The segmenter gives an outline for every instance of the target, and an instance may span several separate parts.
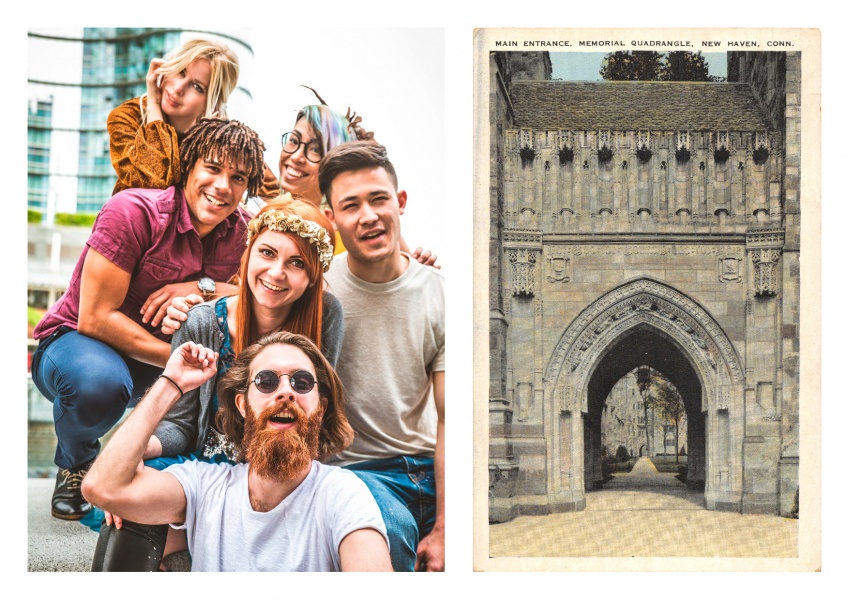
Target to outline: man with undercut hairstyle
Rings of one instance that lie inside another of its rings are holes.
[[[162,374],[98,458],[82,484],[85,497],[105,510],[143,524],[169,523],[186,530],[193,571],[391,571],[385,528],[378,507],[366,486],[351,473],[316,461],[348,446],[353,434],[345,415],[345,390],[331,365],[307,337],[279,331],[244,349],[218,383],[219,423],[225,435],[236,446],[241,462],[235,465],[191,460],[170,466],[163,471],[138,466],[155,427],[184,392],[197,388],[217,373],[217,353],[191,341],[175,349]]]
[[[389,533],[392,563],[396,571],[444,570],[444,457],[445,333],[444,276],[433,268],[422,265],[401,250],[400,216],[405,210],[408,194],[398,188],[397,175],[384,147],[374,142],[361,141],[342,144],[329,151],[320,164],[318,178],[321,191],[330,204],[328,214],[339,232],[347,252],[336,257],[326,279],[343,306],[345,335],[336,367],[349,397],[348,416],[356,435],[351,446],[328,461],[352,470],[367,484],[380,507]]]
[[[161,372],[170,354],[170,336],[163,334],[159,325],[172,298],[199,291],[208,299],[219,294],[236,292],[227,282],[237,271],[245,240],[249,215],[240,204],[246,194],[255,195],[262,182],[264,145],[254,131],[235,120],[203,119],[188,131],[179,148],[184,172],[180,184],[166,189],[127,189],[116,194],[102,207],[64,295],[48,311],[33,332],[39,344],[32,360],[32,378],[41,393],[52,402],[58,442],[54,461],[59,468],[52,503],[52,516],[67,520],[79,520],[92,509],[81,494],[80,483],[99,451],[99,441]]]

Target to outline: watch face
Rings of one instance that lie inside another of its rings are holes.
[[[213,280],[207,277],[204,277],[199,280],[198,286],[202,292],[209,293],[213,293],[215,290],[215,284]]]

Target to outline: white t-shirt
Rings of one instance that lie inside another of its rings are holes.
[[[386,531],[379,508],[365,484],[350,472],[313,461],[311,471],[301,485],[270,512],[255,512],[250,505],[247,483],[248,464],[211,464],[200,461],[188,461],[164,469],[177,478],[185,491],[187,503],[185,523],[173,527],[186,530],[193,571],[340,571],[339,546],[344,537],[356,530],[370,528],[379,531],[387,541]]]
[[[406,271],[394,281],[377,284],[366,282],[350,273],[347,261],[348,253],[342,253],[334,258],[331,269],[326,273],[329,289],[341,302],[344,314],[344,337],[336,368],[347,392],[347,417],[355,433],[354,441],[346,450],[328,459],[327,463],[344,465],[369,460],[390,458],[396,456],[434,456],[437,431],[437,413],[431,392],[432,372],[445,371],[445,277],[437,270],[424,266],[412,259]]]

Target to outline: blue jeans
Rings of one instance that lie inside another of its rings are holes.
[[[80,466],[96,457],[100,447],[99,438],[106,434],[122,417],[127,407],[133,407],[163,370],[127,357],[106,344],[70,329],[65,329],[42,340],[33,356],[31,370],[34,383],[45,397],[53,403],[53,415],[58,442],[54,462],[61,468],[72,468]]]
[[[379,506],[388,534],[392,564],[395,571],[413,571],[416,559],[416,549],[419,541],[433,529],[436,515],[434,461],[433,457],[399,456],[393,458],[368,461],[344,466],[352,471],[367,485]]]

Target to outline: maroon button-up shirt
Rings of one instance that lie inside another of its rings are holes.
[[[164,190],[128,189],[118,193],[104,205],[96,220],[90,237],[76,265],[67,291],[49,310],[35,328],[34,338],[39,340],[48,336],[62,325],[77,329],[82,268],[89,249],[93,248],[118,267],[132,275],[128,292],[120,310],[157,338],[169,342],[170,336],[164,335],[159,327],[155,328],[141,322],[140,308],[151,293],[168,284],[196,280],[205,275],[219,282],[226,282],[237,272],[242,254],[246,247],[246,226],[251,216],[242,206],[201,240],[191,222],[182,188],[170,187]]]

